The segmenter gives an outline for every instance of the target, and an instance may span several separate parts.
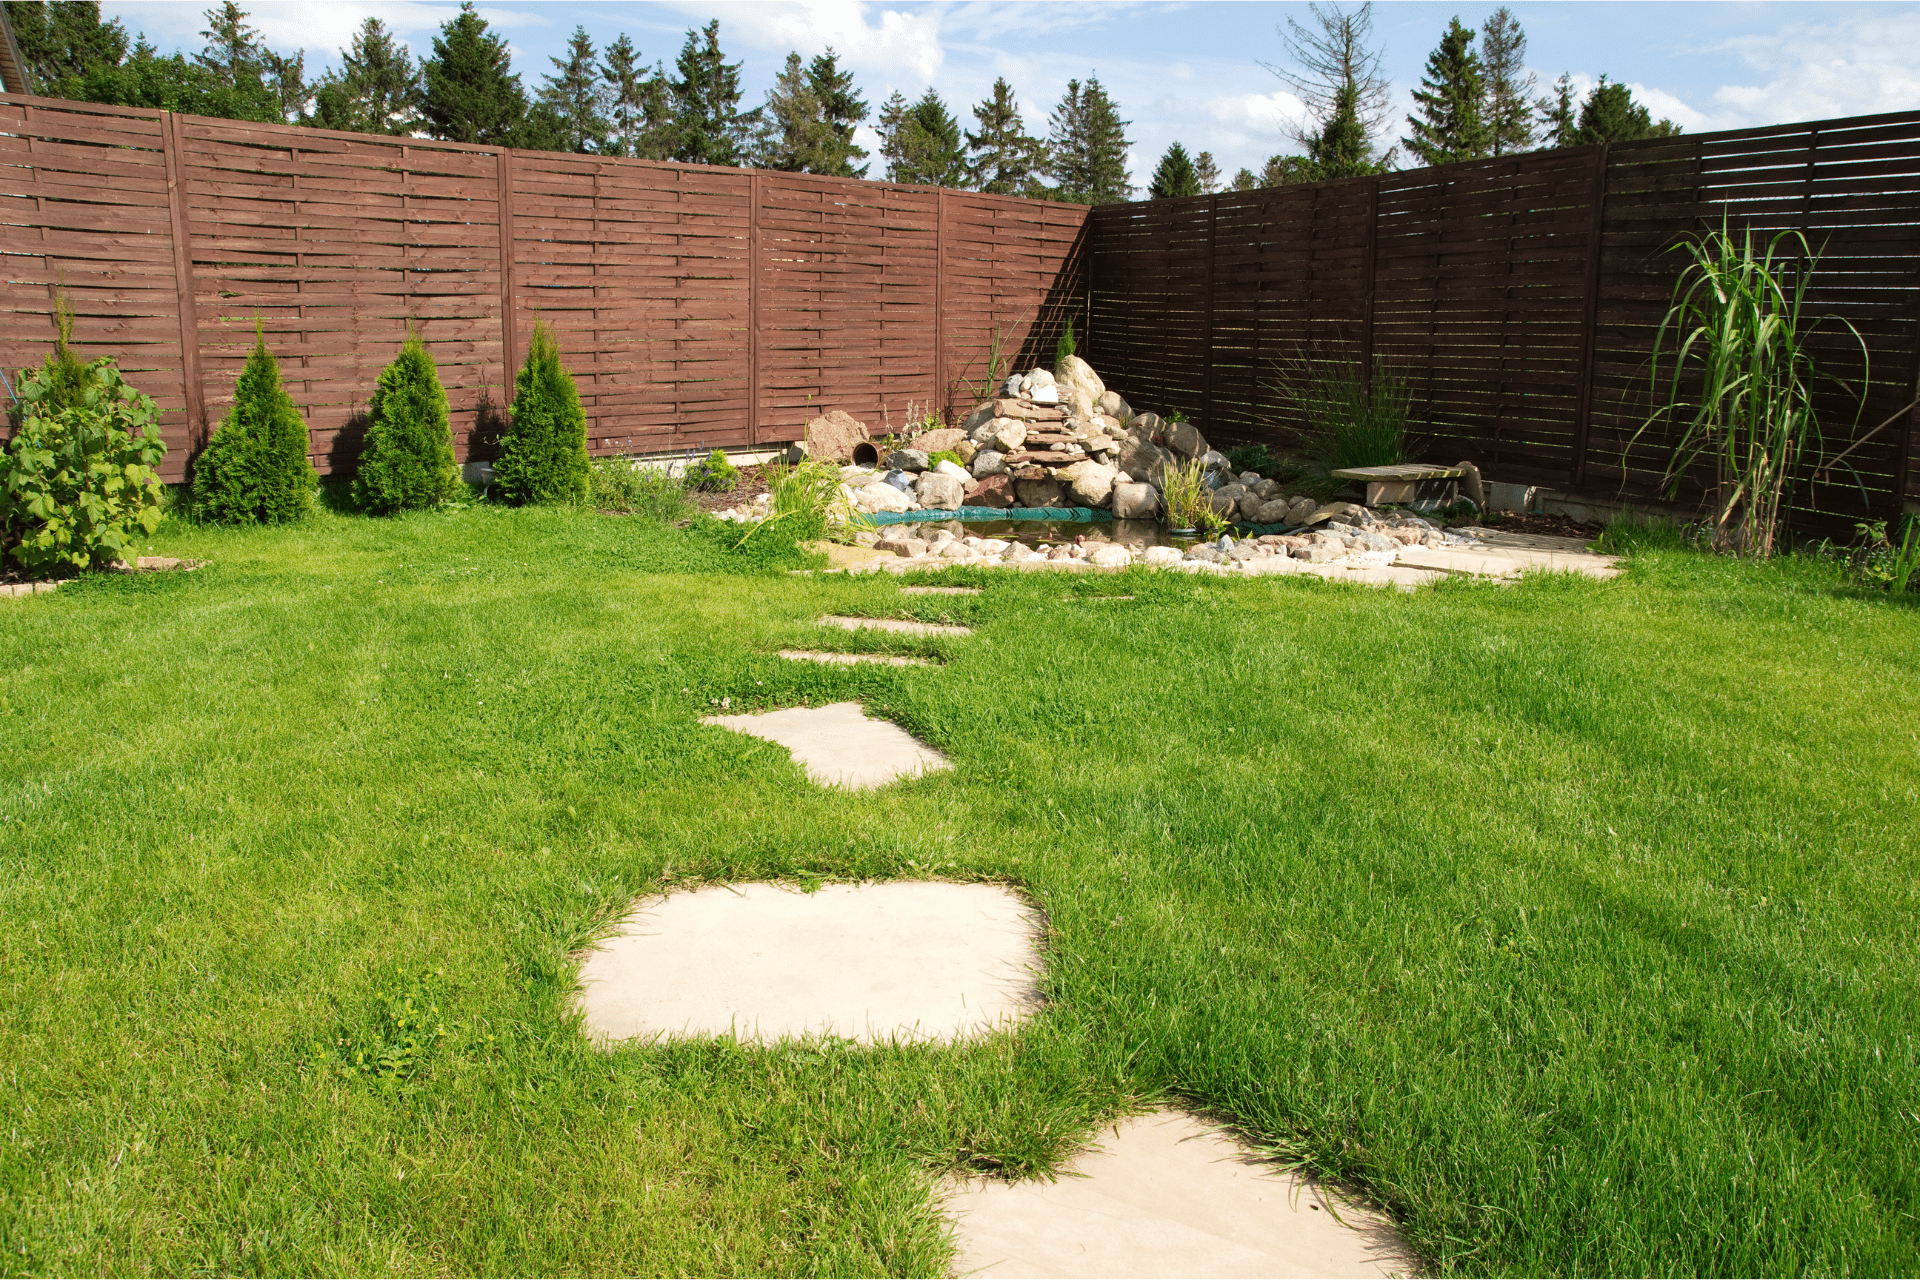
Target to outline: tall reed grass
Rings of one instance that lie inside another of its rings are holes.
[[[1275,362],[1265,385],[1277,401],[1299,418],[1303,453],[1323,472],[1341,468],[1390,465],[1408,460],[1411,388],[1405,376],[1389,362],[1377,358],[1369,380],[1358,360],[1304,347],[1292,357]]]

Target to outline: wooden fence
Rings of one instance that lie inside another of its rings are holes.
[[[0,94],[0,366],[35,365],[52,342],[51,301],[64,288],[77,314],[76,339],[85,352],[117,354],[131,380],[163,406],[172,480],[223,414],[258,322],[309,425],[321,471],[351,468],[374,380],[413,324],[430,343],[453,405],[460,456],[483,456],[534,322],[551,324],[583,394],[594,453],[752,447],[797,439],[808,416],[840,407],[880,429],[905,427],[909,413],[969,405],[996,341],[1011,353],[1048,351],[1076,295],[1084,207],[947,190],[791,174],[523,151],[239,122]]]
[[[1809,303],[1826,320],[1813,340],[1823,372],[1868,391],[1864,413],[1830,389],[1822,398],[1829,455],[1893,417],[1803,497],[1804,514],[1828,526],[1891,513],[1920,494],[1920,410],[1909,407],[1920,394],[1920,114],[1908,113],[1542,152],[1337,182],[1101,207],[1092,211],[1088,250],[1088,353],[1098,370],[1138,406],[1187,409],[1220,440],[1293,443],[1297,427],[1270,386],[1288,362],[1316,353],[1382,360],[1411,380],[1423,457],[1474,460],[1494,479],[1543,484],[1571,493],[1651,495],[1667,462],[1667,437],[1642,433],[1652,341],[1681,261],[1670,249],[1685,233],[1720,226],[1804,230],[1821,257]],[[1847,323],[1865,339],[1871,360],[1864,370]]]

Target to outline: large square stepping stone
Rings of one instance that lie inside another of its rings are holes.
[[[833,665],[857,665],[868,664],[927,667],[935,665],[930,659],[918,657],[878,654],[830,652],[783,649],[778,651],[778,655],[789,660],[808,661]]]
[[[731,1035],[762,1042],[813,1035],[832,1035],[865,1043],[890,1039],[942,1041],[985,1034],[1026,1014],[1034,1004],[1039,913],[999,885],[891,882],[859,885],[830,885],[811,893],[764,883],[709,888],[641,901],[612,936],[588,953],[582,964],[579,1003],[591,1033],[604,1039]]]
[[[945,756],[890,722],[868,718],[859,702],[841,702],[818,707],[799,707],[758,714],[704,717],[701,722],[769,740],[785,747],[817,784],[857,790],[875,788],[901,778],[953,767]]]
[[[1261,1162],[1231,1139],[1187,1114],[1168,1112],[1123,1120],[1091,1150],[1076,1158],[1057,1182],[960,1182],[946,1203],[956,1220],[956,1275],[994,1277],[1368,1277],[1412,1274],[1417,1263],[1383,1215],[1330,1198],[1323,1186]]]
[[[828,616],[821,619],[821,624],[853,631],[868,629],[907,634],[964,636],[973,634],[971,628],[957,625],[934,624],[909,620],[883,619],[843,616]]]

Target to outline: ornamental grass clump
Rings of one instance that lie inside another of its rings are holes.
[[[515,505],[576,502],[587,495],[590,473],[586,442],[585,415],[573,380],[561,361],[557,342],[545,322],[536,322],[525,362],[515,378],[515,394],[509,409],[511,421],[494,468],[494,487],[505,500]]]
[[[16,430],[0,455],[0,545],[7,559],[31,577],[102,568],[129,559],[135,538],[153,535],[161,522],[161,485],[156,471],[165,453],[154,401],[124,382],[111,356],[83,363],[70,346],[72,315],[61,298],[56,306],[57,348],[41,369],[22,377],[15,408]]]
[[[454,497],[461,481],[454,454],[448,400],[427,347],[418,335],[410,331],[400,352],[382,372],[370,401],[370,423],[353,490],[356,504],[377,515],[432,508]]]
[[[1806,344],[1811,331],[1804,314],[1805,292],[1819,260],[1800,231],[1784,231],[1759,248],[1750,227],[1736,238],[1723,216],[1723,226],[1674,246],[1690,259],[1674,286],[1670,308],[1656,331],[1649,392],[1658,406],[1634,433],[1633,444],[1656,426],[1672,434],[1661,490],[1673,499],[1689,475],[1711,468],[1712,545],[1716,550],[1768,559],[1775,549],[1780,513],[1799,477],[1818,467],[1825,440],[1813,400],[1814,366]],[[1863,373],[1854,426],[1864,405],[1866,344],[1848,323],[1862,354]]]
[[[234,406],[194,463],[193,506],[197,519],[213,523],[280,523],[301,518],[311,510],[318,476],[310,461],[308,428],[298,409],[282,385],[277,361],[265,345],[262,325],[256,321],[256,343],[236,383]]]
[[[1408,461],[1411,388],[1399,371],[1384,361],[1376,360],[1369,379],[1359,361],[1305,351],[1279,364],[1266,385],[1280,403],[1297,416],[1303,453],[1323,472],[1346,468],[1391,465]]]

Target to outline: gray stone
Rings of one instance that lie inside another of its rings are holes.
[[[909,448],[896,450],[887,455],[884,465],[891,470],[922,472],[928,469],[930,462],[927,452]]]
[[[858,491],[855,496],[855,505],[862,512],[870,514],[882,511],[903,512],[913,509],[914,501],[908,494],[893,486],[885,483],[875,483]]]
[[[913,477],[903,470],[895,469],[887,472],[883,479],[883,483],[893,486],[903,492],[911,493],[913,489]]]
[[[1095,407],[1098,412],[1109,415],[1124,422],[1131,416],[1125,401],[1116,391],[1107,390],[1096,399]]]
[[[1229,463],[1224,454],[1208,448],[1198,456],[1203,468],[1220,476],[1222,483],[1237,483],[1238,479],[1231,471]]]
[[[1209,504],[1214,512],[1223,518],[1230,520],[1234,518],[1237,503],[1236,499],[1216,491],[1209,495]]]
[[[1209,452],[1207,441],[1200,431],[1189,422],[1176,422],[1166,431],[1167,443],[1174,453],[1184,458],[1194,458],[1201,457]]]
[[[993,431],[989,438],[981,441],[982,444],[995,449],[1004,454],[1018,451],[1024,443],[1028,434],[1028,427],[1015,419],[996,420],[992,425]]]
[[[967,432],[957,428],[943,428],[922,433],[911,440],[907,447],[925,452],[930,455],[936,452],[954,450],[959,443],[967,438]]]
[[[972,478],[967,469],[957,465],[949,459],[942,459],[930,469],[942,474],[949,476],[960,481],[964,484],[968,483]]]
[[[982,448],[974,455],[971,465],[971,473],[976,478],[983,478],[993,475],[1005,474],[1008,470],[1005,459],[1005,455],[1001,452],[990,448]]]
[[[1142,562],[1150,566],[1162,567],[1178,563],[1184,558],[1183,554],[1178,548],[1161,545],[1154,545],[1146,548],[1141,557]]]
[[[1068,355],[1057,367],[1055,381],[1061,388],[1084,390],[1090,401],[1097,400],[1105,394],[1106,390],[1104,383],[1090,366],[1077,355]]]
[[[1057,507],[1065,505],[1065,495],[1060,483],[1050,479],[1022,479],[1016,481],[1015,486],[1019,506],[1027,507]]]
[[[1282,486],[1276,481],[1271,479],[1259,479],[1252,487],[1253,492],[1264,501],[1269,501],[1281,495]]]
[[[1315,499],[1305,496],[1294,498],[1289,505],[1285,522],[1292,525],[1304,524],[1321,505]]]
[[[995,416],[995,401],[989,400],[977,406],[962,423],[960,429],[965,433],[971,434],[975,429],[989,421]]]
[[[1159,506],[1158,495],[1152,485],[1145,483],[1116,483],[1113,490],[1112,501],[1113,514],[1117,520],[1140,519],[1151,519],[1155,517]]]
[[[1286,524],[1289,506],[1284,497],[1261,502],[1248,518],[1254,522],[1264,524]]]
[[[1355,540],[1364,550],[1376,552],[1386,552],[1397,551],[1401,545],[1397,540],[1372,532],[1362,531]]]
[[[1158,415],[1149,412],[1136,415],[1126,423],[1130,434],[1134,439],[1141,441],[1149,441],[1153,435],[1159,431],[1163,424]]]
[[[1202,543],[1192,547],[1186,552],[1185,559],[1203,561],[1211,563],[1221,563],[1225,561],[1225,554],[1212,544]]]
[[[926,472],[921,475],[918,485],[918,496],[922,505],[935,510],[957,510],[962,504],[965,486],[961,480],[938,472]]]

